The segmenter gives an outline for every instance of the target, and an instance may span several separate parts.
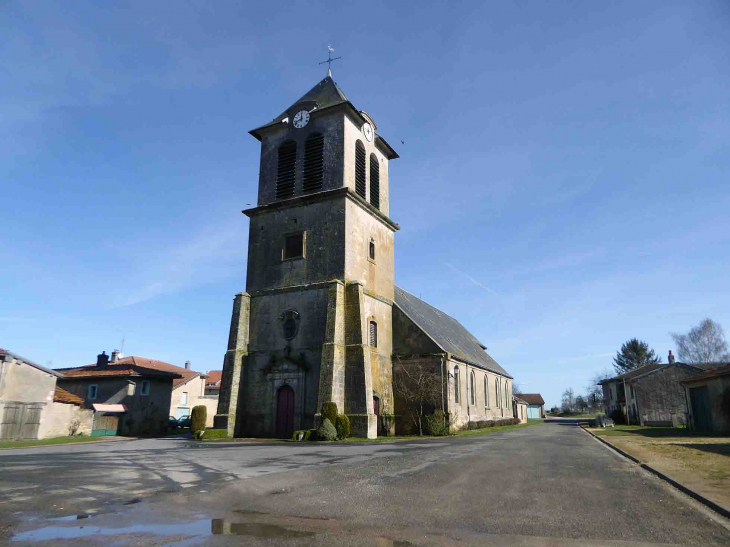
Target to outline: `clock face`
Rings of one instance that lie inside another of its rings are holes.
[[[369,123],[365,123],[363,127],[363,131],[365,136],[368,141],[368,142],[372,142],[373,138],[373,131],[372,127]]]
[[[301,110],[295,115],[293,120],[293,124],[295,128],[302,128],[306,126],[310,118],[310,113],[305,110]]]

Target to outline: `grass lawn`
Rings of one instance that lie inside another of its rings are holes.
[[[68,444],[75,443],[80,443],[92,441],[101,441],[105,439],[103,437],[79,436],[67,436],[61,437],[37,440],[11,441],[0,441],[0,449],[17,448],[52,445]]]
[[[367,442],[390,441],[408,441],[430,439],[443,439],[455,436],[465,436],[480,435],[499,432],[512,429],[517,429],[544,423],[543,419],[531,419],[525,424],[511,425],[485,428],[472,430],[459,431],[449,436],[434,436],[426,435],[420,436],[416,435],[404,436],[399,436],[379,437],[375,439],[371,439],[356,437],[349,437],[345,442]]]
[[[604,438],[612,444],[697,492],[725,507],[730,508],[730,434],[711,434],[679,428],[663,427],[617,426],[613,428],[602,429],[590,428],[591,432]]]
[[[726,438],[730,443],[730,434],[699,432],[693,431],[683,428],[661,427],[654,427],[630,425],[618,425],[612,428],[590,428],[590,431],[599,436],[633,436],[651,438],[695,438],[699,437],[706,438]]]

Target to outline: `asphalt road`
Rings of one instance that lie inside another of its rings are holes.
[[[35,545],[44,539],[55,545],[96,545],[121,543],[136,545],[366,545],[375,547],[417,545],[681,545],[730,545],[730,525],[614,453],[576,427],[566,424],[546,424],[488,435],[408,442],[334,444],[251,442],[227,443],[196,443],[182,439],[139,440],[0,451],[0,541],[16,545]]]

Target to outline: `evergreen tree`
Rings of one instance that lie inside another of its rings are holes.
[[[622,345],[621,349],[614,358],[614,367],[617,374],[623,374],[644,365],[661,363],[661,357],[657,356],[654,350],[649,348],[648,344],[635,338],[633,338]]]

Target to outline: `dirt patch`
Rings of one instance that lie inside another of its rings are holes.
[[[649,439],[624,436],[614,436],[606,438],[611,443],[691,489],[699,493],[726,508],[730,508],[730,439],[706,438],[698,437],[690,439],[678,438]]]

